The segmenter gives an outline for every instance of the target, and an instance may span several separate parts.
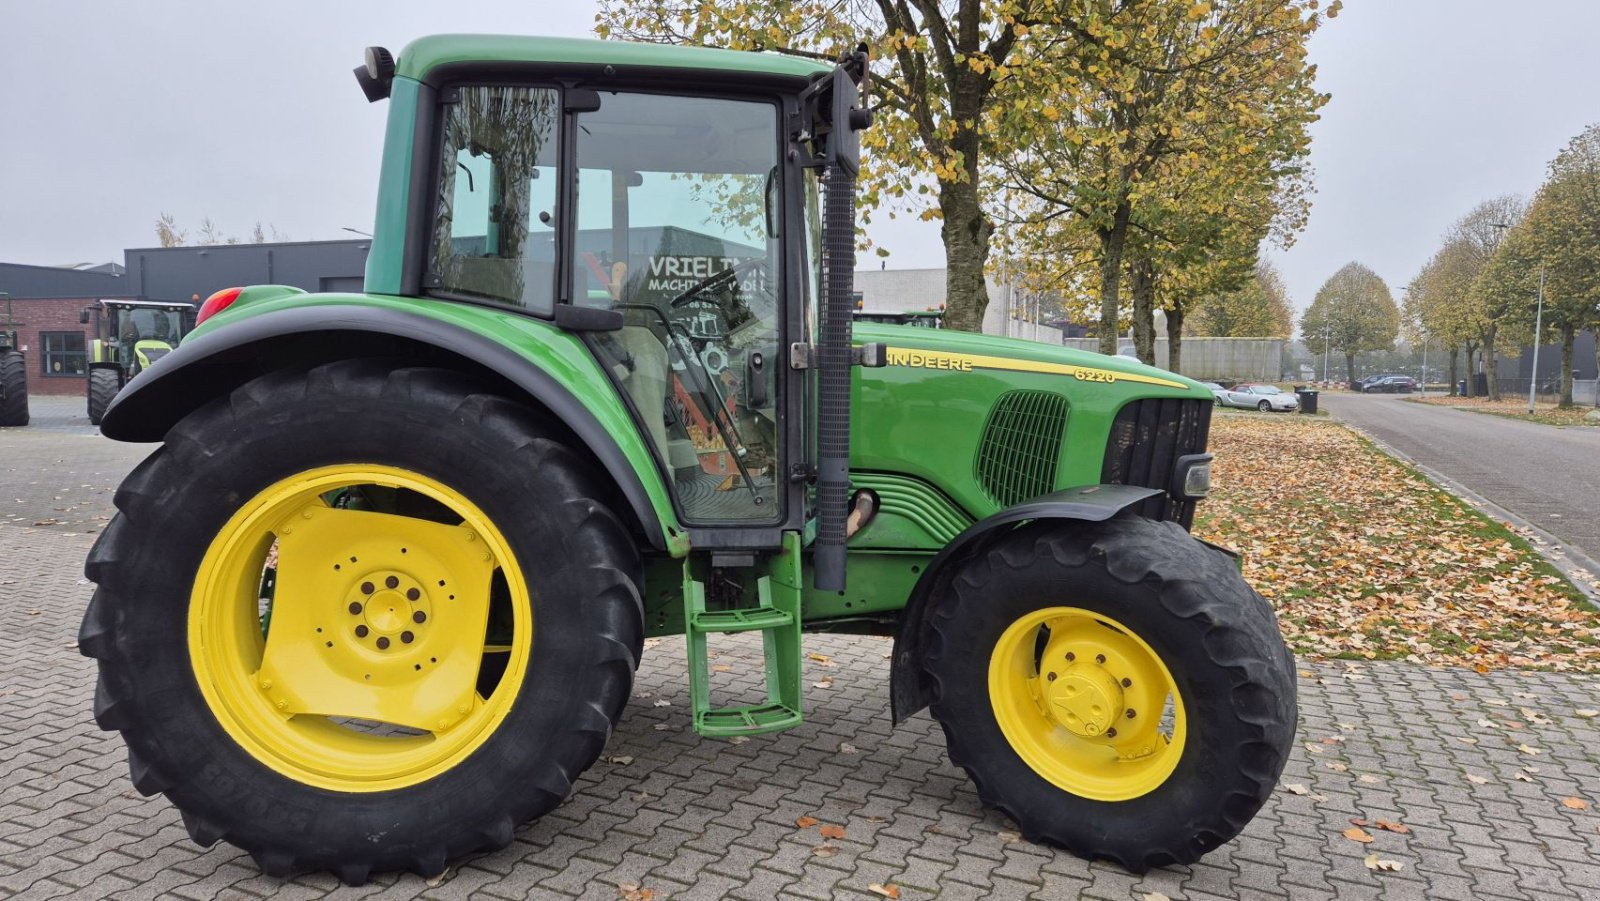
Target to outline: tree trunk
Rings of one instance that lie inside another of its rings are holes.
[[[1100,278],[1101,313],[1098,332],[1100,353],[1115,356],[1118,348],[1120,313],[1120,287],[1122,276],[1122,259],[1131,213],[1131,205],[1125,198],[1118,206],[1110,228],[1098,232],[1101,253]]]
[[[1130,288],[1133,302],[1132,315],[1133,336],[1135,351],[1140,361],[1148,365],[1155,365],[1155,340],[1153,319],[1155,282],[1154,264],[1147,257],[1140,255],[1130,260],[1128,268]]]
[[[1167,310],[1168,351],[1167,370],[1177,373],[1181,373],[1182,355],[1182,340],[1185,315],[1182,302],[1175,301],[1173,307]]]
[[[1475,342],[1465,342],[1465,390],[1462,396],[1471,397],[1475,396],[1476,387],[1473,369],[1473,363],[1476,346]]]
[[[1354,374],[1354,364],[1355,354],[1348,352],[1344,354],[1347,366],[1347,387],[1353,386],[1356,380]]]
[[[1562,343],[1562,356],[1559,406],[1564,409],[1574,407],[1573,394],[1573,378],[1574,346],[1576,330],[1572,325],[1564,325],[1560,328]]]
[[[1458,362],[1459,348],[1453,346],[1448,349],[1449,361],[1449,377],[1448,394],[1452,396],[1457,395],[1458,377],[1459,373],[1458,366]]]
[[[1496,344],[1497,328],[1497,323],[1491,323],[1488,327],[1484,337],[1484,343],[1485,367],[1489,396],[1492,401],[1501,401],[1501,394],[1498,383]]]
[[[993,226],[983,210],[976,181],[940,182],[939,204],[943,222],[941,231],[947,262],[944,326],[970,332],[981,332],[985,313],[989,300],[985,278],[985,271]]]

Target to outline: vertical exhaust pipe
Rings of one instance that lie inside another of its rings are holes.
[[[870,110],[858,107],[858,84],[866,80],[865,46],[842,58],[838,68],[807,90],[815,102],[812,120],[816,138],[826,142],[820,163],[825,164],[823,226],[824,293],[820,310],[820,331],[818,347],[817,486],[818,530],[814,545],[814,584],[820,590],[843,591],[846,583],[846,549],[849,483],[850,393],[852,350],[853,273],[855,264],[855,190],[860,158],[858,131],[870,126]]]

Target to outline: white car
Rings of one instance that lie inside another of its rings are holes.
[[[1256,385],[1240,384],[1231,389],[1215,394],[1218,403],[1223,406],[1243,408],[1253,408],[1265,412],[1277,411],[1292,412],[1298,409],[1299,401],[1297,396],[1270,385]]]
[[[1215,399],[1218,404],[1222,404],[1222,396],[1228,390],[1218,383],[1212,382],[1200,382],[1201,386],[1209,390],[1213,393]]]

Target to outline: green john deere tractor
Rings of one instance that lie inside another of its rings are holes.
[[[432,36],[397,56],[373,47],[356,74],[368,99],[390,101],[375,230],[363,293],[313,294],[271,284],[219,292],[204,303],[193,335],[115,398],[101,426],[114,440],[165,442],[127,478],[85,571],[98,586],[81,625],[80,649],[99,661],[96,721],[125,737],[134,787],[171,798],[196,842],[242,846],[271,874],[321,867],[354,884],[385,868],[438,874],[454,856],[508,844],[519,825],[558,806],[601,752],[627,702],[646,636],[685,634],[693,728],[711,739],[770,732],[802,724],[801,634],[808,629],[894,636],[890,700],[896,722],[929,708],[984,802],[1010,814],[1027,837],[1137,869],[1193,860],[1237,835],[1270,795],[1291,746],[1296,714],[1293,666],[1269,605],[1243,582],[1234,558],[1186,531],[1209,484],[1211,394],[1194,382],[1134,361],[940,329],[864,324],[851,336],[858,132],[870,125],[865,54],[845,54],[837,66],[760,53],[525,37]],[[708,687],[707,645],[738,631],[764,635],[767,693],[741,706],[713,706]]]
[[[0,427],[25,426],[29,421],[27,374],[25,356],[19,349],[13,316],[11,298],[8,292],[0,292],[6,303],[6,316],[4,328],[0,330]]]
[[[100,425],[110,404],[132,378],[175,349],[186,331],[187,319],[196,312],[191,304],[103,299],[81,311],[80,324],[93,324],[96,335],[92,345],[86,389],[88,419],[92,424]]]

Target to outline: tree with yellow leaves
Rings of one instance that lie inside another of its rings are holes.
[[[1358,262],[1350,262],[1340,269],[1324,284],[1302,318],[1301,327],[1304,340],[1310,345],[1326,342],[1331,349],[1345,357],[1348,383],[1354,384],[1354,359],[1359,352],[1391,350],[1399,331],[1400,312],[1386,284],[1372,269]]]
[[[984,278],[994,226],[989,207],[991,158],[998,150],[1024,140],[1041,119],[1054,115],[1058,82],[1048,74],[1048,48],[1060,35],[1050,25],[1057,3],[1047,0],[860,0],[740,0],[725,4],[698,0],[601,0],[595,31],[604,37],[770,51],[829,61],[864,41],[872,57],[874,128],[862,135],[865,149],[861,185],[864,214],[887,202],[927,219],[940,219],[947,261],[945,322],[950,327],[978,331],[988,302]],[[1022,56],[1041,71],[1021,90],[1013,69]]]
[[[1571,141],[1550,165],[1550,175],[1527,212],[1486,263],[1472,291],[1483,308],[1505,311],[1501,317],[1520,326],[1519,334],[1531,333],[1536,317],[1535,309],[1541,270],[1544,275],[1543,327],[1554,335],[1562,350],[1560,405],[1572,406],[1573,354],[1576,334],[1587,327],[1600,331],[1600,125],[1590,127]]]
[[[1257,264],[1252,278],[1240,289],[1204,298],[1191,321],[1194,335],[1226,337],[1291,337],[1294,331],[1294,315],[1282,277],[1271,263],[1263,261]]]
[[[1081,257],[1091,256],[1097,264],[1101,351],[1114,353],[1122,315],[1121,293],[1130,245],[1175,213],[1193,229],[1228,221],[1239,207],[1253,204],[1266,213],[1265,221],[1291,233],[1303,225],[1307,185],[1302,161],[1309,152],[1309,127],[1328,98],[1313,89],[1315,69],[1306,60],[1306,41],[1340,6],[1336,1],[1323,12],[1317,0],[1070,0],[1059,7],[1049,43],[1024,49],[1053,65],[1018,65],[1018,82],[1048,77],[1062,100],[1055,127],[1014,152],[1007,161],[1021,256],[1040,266],[1082,265]],[[1225,246],[1235,259],[1226,261],[1207,255],[1207,264],[1242,261],[1245,278],[1255,258],[1255,244],[1241,239],[1253,230],[1234,225]],[[1137,344],[1148,311],[1137,302],[1133,318]],[[1139,259],[1134,267],[1136,287],[1149,285],[1137,271],[1150,269],[1151,259]],[[1256,217],[1254,228],[1264,235],[1272,228]],[[1204,191],[1183,190],[1175,185],[1204,186]]]

